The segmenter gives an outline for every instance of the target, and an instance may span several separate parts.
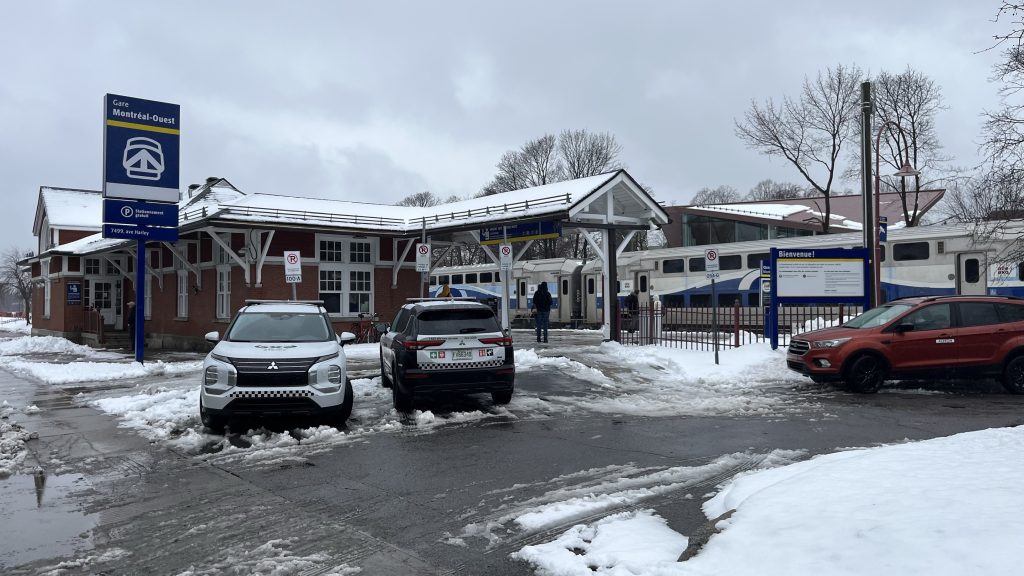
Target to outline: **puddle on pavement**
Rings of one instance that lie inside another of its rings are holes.
[[[89,487],[82,475],[48,475],[39,473],[29,475],[15,475],[0,481],[0,508],[3,512],[3,520],[0,524],[0,568],[18,566],[32,561],[72,555],[77,551],[92,548],[91,531],[98,521],[96,515],[82,513],[70,496]]]

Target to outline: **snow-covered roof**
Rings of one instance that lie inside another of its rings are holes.
[[[102,195],[99,191],[50,187],[42,186],[39,192],[39,203],[33,229],[34,234],[38,236],[44,213],[51,228],[99,230],[101,226]]]
[[[134,245],[137,241],[131,240],[103,238],[101,233],[96,233],[81,239],[63,244],[50,249],[39,255],[44,256],[48,254],[85,255],[113,250]]]

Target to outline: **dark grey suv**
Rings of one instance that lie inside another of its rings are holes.
[[[514,355],[511,336],[502,331],[494,312],[490,307],[471,300],[443,299],[424,299],[410,302],[402,307],[381,340],[380,362],[383,386],[392,388],[394,407],[403,413],[412,410],[417,399],[444,393],[490,393],[494,404],[505,404],[511,401],[515,377]]]

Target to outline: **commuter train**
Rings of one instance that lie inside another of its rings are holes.
[[[891,230],[882,246],[881,285],[883,301],[909,296],[953,294],[994,294],[1024,297],[1024,258],[1014,241],[1024,233],[1024,223],[1000,223],[996,225],[937,225]],[[603,260],[583,262],[568,258],[516,262],[510,278],[510,307],[513,317],[527,315],[537,283],[546,281],[553,296],[552,322],[561,325],[600,325],[603,320]],[[705,245],[622,253],[617,259],[618,273],[617,296],[622,300],[633,288],[640,290],[640,298],[657,297],[664,308],[712,306],[712,289],[704,269]],[[862,233],[837,234],[718,244],[720,275],[716,282],[717,305],[761,306],[760,267],[770,259],[770,248],[854,248],[863,246]],[[437,294],[443,284],[449,283],[454,295],[501,299],[502,286],[496,265],[435,268],[431,274],[431,294]]]

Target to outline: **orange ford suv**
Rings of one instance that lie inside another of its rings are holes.
[[[981,296],[941,296],[907,298],[893,301],[870,310],[840,326],[804,333],[792,338],[788,349],[787,362],[789,368],[807,375],[816,382],[834,381],[851,391],[869,393],[877,391],[886,379],[933,377],[998,377],[1010,393],[1024,394],[1024,300],[1011,297]]]

